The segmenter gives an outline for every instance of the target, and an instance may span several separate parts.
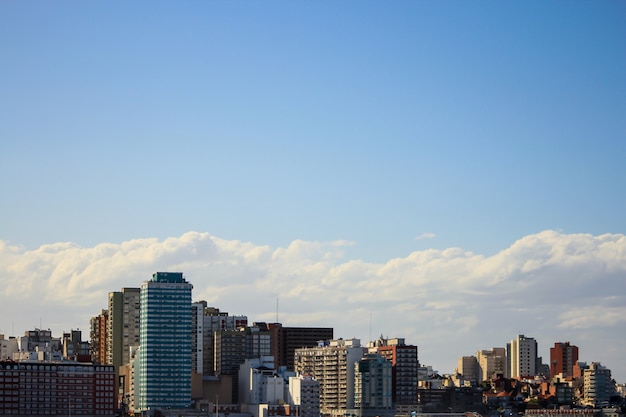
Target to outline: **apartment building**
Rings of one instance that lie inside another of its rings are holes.
[[[475,356],[463,356],[458,358],[457,374],[462,375],[464,382],[469,383],[474,386],[478,383],[480,375],[480,369],[478,361]]]
[[[320,385],[318,381],[308,376],[301,376],[291,377],[289,379],[289,403],[294,405],[296,416],[303,417],[320,417]]]
[[[392,363],[377,353],[367,353],[364,357],[355,363],[355,381],[354,408],[361,410],[373,409],[391,409],[393,405],[392,390]]]
[[[107,341],[106,346],[107,352],[106,359],[106,363],[114,365],[116,369],[120,366],[128,363],[130,357],[129,348],[132,346],[138,346],[140,342],[140,288],[122,288],[122,291],[112,292],[108,293],[108,312],[106,338]]]
[[[275,362],[277,367],[285,366],[288,371],[294,371],[294,360],[295,350],[299,348],[316,347],[319,341],[332,340],[334,329],[322,327],[285,327],[280,323],[268,323],[267,326],[271,336],[271,348],[270,355],[275,358]]]
[[[99,315],[95,316],[90,319],[90,341],[92,360],[97,363],[106,364],[107,362],[107,338],[108,316],[108,310],[102,309]]]
[[[405,338],[400,338],[386,339],[381,337],[376,341],[368,344],[368,352],[379,354],[392,364],[392,399],[399,413],[409,413],[413,410],[416,410],[417,398],[418,374],[418,350],[417,346],[405,344]]]
[[[499,374],[507,378],[508,376],[506,349],[502,347],[493,347],[489,350],[481,350],[476,353],[476,357],[479,367],[479,381],[483,381],[488,380]]]
[[[611,379],[611,370],[597,362],[592,362],[583,372],[583,401],[585,405],[596,407],[600,407],[607,406],[611,397],[615,392],[615,382]]]
[[[564,377],[573,376],[573,369],[578,360],[578,347],[569,343],[571,342],[556,342],[552,348],[550,348],[550,377],[553,378],[560,373]]]
[[[519,335],[507,345],[507,357],[509,373],[510,378],[520,378],[533,376],[537,374],[537,365],[538,361],[537,350],[537,341],[533,338]]]
[[[10,414],[25,417],[49,415],[87,416],[92,417],[115,415],[115,391],[114,387],[115,373],[113,366],[69,361],[29,361],[0,361],[0,414]]]
[[[214,307],[209,307],[206,301],[200,301],[193,304],[193,308],[192,325],[194,330],[192,334],[192,360],[194,372],[207,376],[213,376],[218,375],[218,367],[220,372],[224,367],[216,363],[216,344],[215,333],[225,331],[235,331],[248,326],[248,316],[240,315],[231,315]]]
[[[192,309],[191,294],[193,286],[186,280],[181,272],[155,272],[151,279],[143,283],[140,290],[140,313],[141,323],[140,346],[137,359],[135,359],[135,383],[135,401],[136,412],[142,412],[156,408],[183,408],[191,406],[191,344],[192,324]]]
[[[314,378],[320,383],[320,413],[327,416],[344,414],[346,409],[354,408],[355,363],[361,359],[366,351],[360,344],[360,339],[340,339],[320,342],[317,347],[296,349],[294,365],[297,374]]]

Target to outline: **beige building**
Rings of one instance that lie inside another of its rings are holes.
[[[479,381],[482,381],[490,379],[496,374],[501,374],[506,378],[508,375],[507,368],[506,349],[502,347],[492,347],[491,350],[482,350],[476,353],[476,357],[479,367]]]
[[[458,363],[457,372],[463,376],[463,380],[471,384],[475,384],[478,382],[480,374],[478,362],[476,356],[464,356],[458,358]]]
[[[316,347],[296,349],[294,364],[295,370],[298,375],[308,376],[320,382],[320,412],[322,416],[343,415],[346,409],[352,409],[354,405],[355,381],[355,363],[361,359],[366,351],[365,347],[361,347],[359,339],[341,339],[322,342]]]
[[[122,288],[121,292],[109,292],[108,299],[107,342],[107,363],[117,367],[129,363],[130,357],[130,346],[139,346],[140,312],[140,288]]]

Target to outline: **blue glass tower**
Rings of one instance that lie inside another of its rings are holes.
[[[157,408],[179,408],[188,407],[191,403],[191,353],[192,311],[191,294],[193,286],[185,280],[182,273],[174,272],[158,272],[153,275],[151,280],[145,282],[141,285],[140,324],[140,341],[138,375],[138,385],[136,411],[146,411]]]

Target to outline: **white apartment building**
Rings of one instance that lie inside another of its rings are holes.
[[[537,343],[534,338],[526,337],[523,335],[519,335],[507,345],[507,358],[510,378],[531,377],[537,375]]]
[[[320,411],[322,415],[332,415],[343,414],[343,410],[354,408],[355,378],[355,363],[361,359],[366,351],[360,344],[360,339],[341,339],[322,342],[316,347],[296,349],[295,354],[295,371],[298,375],[309,376],[320,382]]]
[[[286,394],[287,392],[284,378],[278,375],[274,368],[274,358],[271,356],[264,356],[264,357],[252,359],[246,359],[239,369],[239,402],[243,404],[277,404],[286,402]]]
[[[320,417],[320,385],[318,381],[308,376],[289,377],[289,403],[292,404],[296,407],[296,416],[303,417]]]

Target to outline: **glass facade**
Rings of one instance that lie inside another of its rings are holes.
[[[191,406],[191,355],[192,309],[191,297],[192,285],[186,281],[182,273],[158,272],[153,275],[152,280],[144,282],[141,287],[140,320],[139,380],[138,400],[136,406],[138,412],[158,408],[181,408]]]

